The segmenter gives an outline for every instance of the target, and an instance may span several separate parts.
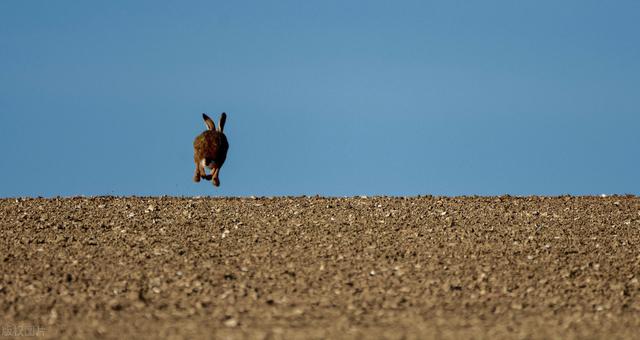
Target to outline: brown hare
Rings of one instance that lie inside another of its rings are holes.
[[[216,131],[215,123],[206,114],[202,114],[203,118],[208,129],[196,137],[194,141],[194,160],[196,168],[193,180],[198,183],[202,177],[207,180],[213,179],[213,183],[216,187],[220,185],[219,176],[220,169],[225,161],[229,145],[226,137],[223,132],[227,114],[223,112],[220,117],[218,129]],[[212,175],[207,175],[205,169],[207,167],[212,170]]]

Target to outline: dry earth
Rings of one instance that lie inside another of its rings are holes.
[[[632,196],[596,197],[505,197],[330,198],[130,198],[0,199],[0,324],[4,336],[34,335],[43,338],[300,338],[632,338],[640,333],[640,198]]]

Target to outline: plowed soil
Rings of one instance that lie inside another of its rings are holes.
[[[0,199],[0,324],[4,336],[34,335],[44,338],[244,338],[273,339],[310,338],[632,338],[640,333],[640,198],[631,196],[595,197],[503,197],[326,198],[314,197],[282,198],[120,198]]]

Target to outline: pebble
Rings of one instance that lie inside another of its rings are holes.
[[[238,322],[235,318],[231,318],[224,321],[224,325],[227,327],[236,327],[238,324]]]

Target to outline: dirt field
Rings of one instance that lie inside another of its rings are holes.
[[[268,339],[317,338],[632,338],[640,333],[640,197],[580,197],[352,198],[332,199],[308,197],[296,198],[134,198],[0,199],[0,323],[4,337],[32,335],[44,338],[249,338]]]

